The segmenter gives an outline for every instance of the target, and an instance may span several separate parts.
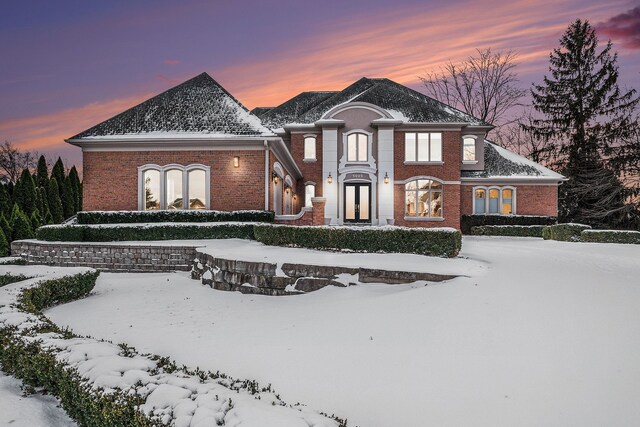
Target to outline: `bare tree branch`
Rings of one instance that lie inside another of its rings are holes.
[[[38,152],[22,151],[7,140],[0,147],[0,178],[15,183],[24,169],[32,170],[36,167],[38,158]]]

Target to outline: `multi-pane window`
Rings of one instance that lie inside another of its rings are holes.
[[[405,217],[442,218],[443,196],[442,184],[437,181],[426,179],[417,179],[409,182],[405,184]]]
[[[475,139],[470,137],[464,137],[463,140],[463,161],[476,161],[476,152]]]
[[[304,138],[304,159],[307,160],[315,160],[316,158],[316,138],[312,136],[309,136]]]
[[[312,206],[311,198],[315,197],[315,185],[311,184],[307,184],[306,186],[305,184],[305,206],[310,207]]]
[[[208,168],[200,165],[183,166],[179,165],[171,165],[163,167],[155,165],[140,166],[141,192],[142,190],[140,209],[146,210],[173,209],[207,209],[209,204],[208,197]]]
[[[482,187],[474,188],[474,214],[512,215],[515,211],[515,190],[510,187],[492,187],[488,188]]]
[[[361,133],[353,133],[348,135],[347,140],[347,162],[366,162],[368,159],[368,135]]]
[[[405,134],[405,161],[412,162],[442,162],[442,133],[438,132],[420,132],[414,133],[410,132]]]

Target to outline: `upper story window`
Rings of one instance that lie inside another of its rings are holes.
[[[442,133],[438,132],[423,132],[413,133],[409,132],[405,134],[405,162],[442,162]]]
[[[312,136],[308,136],[304,138],[304,160],[316,160],[316,137]]]
[[[350,133],[347,138],[347,162],[366,162],[368,159],[368,135],[361,133]]]
[[[210,168],[203,165],[191,165],[185,166],[173,164],[162,167],[155,165],[147,165],[139,167],[140,191],[139,206],[140,210],[179,209],[208,209],[209,203],[209,180]]]
[[[475,138],[469,137],[463,137],[463,162],[472,162],[476,161],[476,142]]]
[[[476,187],[474,190],[474,199],[473,203],[474,207],[474,214],[479,215],[485,214],[500,215],[511,215],[515,213],[515,189],[512,187],[492,187],[488,188],[484,187]]]
[[[441,183],[437,181],[429,179],[416,179],[405,184],[405,217],[434,218],[442,218],[443,196],[443,188]]]
[[[310,183],[309,183],[305,185],[305,206],[310,207],[312,206],[312,202],[311,199],[316,196],[315,195],[315,185]]]

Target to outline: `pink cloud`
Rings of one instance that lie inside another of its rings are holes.
[[[176,59],[165,59],[164,62],[164,64],[169,65],[175,65],[180,64],[181,61]]]
[[[640,49],[640,5],[628,11],[612,17],[608,20],[597,25],[596,28],[610,37],[615,40],[619,40],[624,47],[631,49]]]

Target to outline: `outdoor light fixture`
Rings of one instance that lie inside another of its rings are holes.
[[[235,156],[233,160],[234,167],[237,168],[239,167],[239,157],[237,156]]]
[[[328,184],[332,184],[332,177],[331,172],[328,176],[327,181]]]
[[[297,194],[295,193],[293,193],[293,200],[296,200],[297,198]]]
[[[274,172],[272,176],[273,176],[273,180],[274,184],[278,185],[279,179],[278,175]]]
[[[288,195],[290,191],[290,187],[288,186],[285,187],[285,191]]]
[[[389,178],[388,173],[385,173],[384,180],[384,184],[388,184],[389,182]]]

